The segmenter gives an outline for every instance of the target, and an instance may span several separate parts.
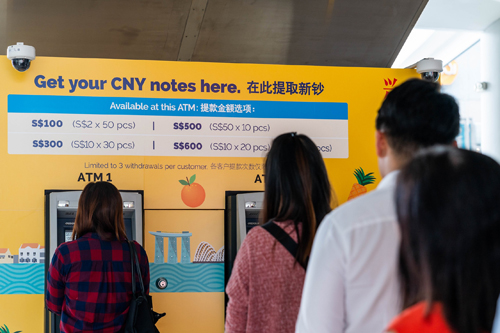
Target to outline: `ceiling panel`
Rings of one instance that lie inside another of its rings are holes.
[[[318,0],[313,1],[257,0],[236,1],[218,0],[210,0],[192,59],[200,61],[245,62],[262,63],[348,66],[389,67],[392,63],[428,0],[338,0],[334,1]]]
[[[36,47],[37,54],[45,56],[107,58],[176,60],[190,6],[190,1],[177,0],[157,1],[110,0],[102,1],[97,0],[83,1],[47,1],[12,0],[8,2],[5,15],[7,22],[4,39],[9,45],[21,41]],[[3,51],[5,55],[7,45]]]
[[[5,0],[0,3],[0,40],[4,45],[0,50],[4,55],[6,47],[19,41],[35,46],[38,55],[49,56],[165,60],[177,60],[182,43],[182,57],[193,61],[344,66],[390,67],[428,0],[198,0],[159,0],[153,1],[111,0],[64,1],[58,0]],[[190,13],[193,19],[196,12],[196,20],[190,21]]]

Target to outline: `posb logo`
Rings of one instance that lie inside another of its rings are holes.
[[[397,81],[396,77],[391,80],[392,79],[384,79],[385,87],[386,88],[382,88],[386,91],[385,97],[386,97],[388,93],[392,90]]]

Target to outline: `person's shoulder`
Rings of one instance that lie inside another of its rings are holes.
[[[344,232],[363,225],[369,225],[375,223],[379,223],[395,221],[394,190],[393,188],[375,189],[374,190],[355,199],[347,202],[335,209],[326,216],[322,222],[323,228],[334,228]]]
[[[270,247],[274,242],[274,237],[265,229],[260,225],[252,228],[246,235],[242,245],[250,249],[260,249],[268,243]]]
[[[73,252],[80,250],[80,244],[83,242],[87,242],[86,238],[81,237],[80,238],[66,242],[62,243],[57,247],[56,252],[58,252],[62,255],[67,255]]]
[[[72,241],[70,242],[61,243],[56,249],[55,252],[56,257],[58,255],[64,256],[63,257],[69,254],[70,252],[70,250],[68,246],[68,243],[75,242],[77,241]]]
[[[62,243],[57,247],[54,253],[54,257],[57,257],[60,262],[64,264],[72,264],[80,260],[80,254],[77,252],[80,252],[88,247],[81,243],[84,243],[88,241],[85,238],[81,237],[78,239]]]
[[[146,252],[145,251],[145,250],[142,245],[137,242],[136,240],[132,240],[132,242],[134,245],[136,249],[136,251]]]
[[[265,237],[266,234],[270,234],[260,225],[252,228],[247,234],[244,240],[253,241],[261,239],[262,239],[263,235]]]
[[[137,242],[138,241],[133,240],[131,241],[135,248],[136,251],[140,256],[142,259],[143,257],[147,259],[147,254],[145,250],[142,245]]]

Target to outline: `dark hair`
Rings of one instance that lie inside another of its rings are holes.
[[[298,240],[298,251],[296,259],[299,263],[304,264],[309,256],[317,228],[325,215],[331,211],[332,197],[336,202],[336,197],[332,192],[327,173],[322,157],[317,147],[307,136],[294,133],[286,133],[275,138],[266,159],[265,168],[265,193],[262,214],[262,224],[271,219],[278,221],[293,220]],[[298,225],[302,221],[302,235],[298,231]]]
[[[459,108],[453,97],[442,93],[438,84],[417,79],[412,79],[405,82],[391,91],[384,100],[378,114],[376,121],[376,129],[385,133],[390,147],[399,155],[405,158],[411,157],[418,149],[427,147],[437,144],[451,144],[459,133]]]
[[[118,190],[113,184],[106,182],[98,182],[94,183],[88,183],[82,192],[79,201],[72,236],[73,241],[89,232],[97,232],[102,239],[110,240],[114,239],[123,240],[126,238],[125,228],[123,218],[123,204],[121,196]]]
[[[443,307],[444,315],[451,328],[458,333],[478,333],[491,331],[495,313],[497,299],[500,293],[500,165],[489,157],[473,152],[450,147],[439,146],[422,152],[400,171],[396,192],[397,215],[401,229],[402,238],[400,256],[401,289],[404,308],[425,300],[429,306],[433,302],[440,302]]]

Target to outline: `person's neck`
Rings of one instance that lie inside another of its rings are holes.
[[[381,171],[382,178],[394,171],[401,169],[407,161],[401,157],[390,154],[384,160],[384,162],[380,171]]]

